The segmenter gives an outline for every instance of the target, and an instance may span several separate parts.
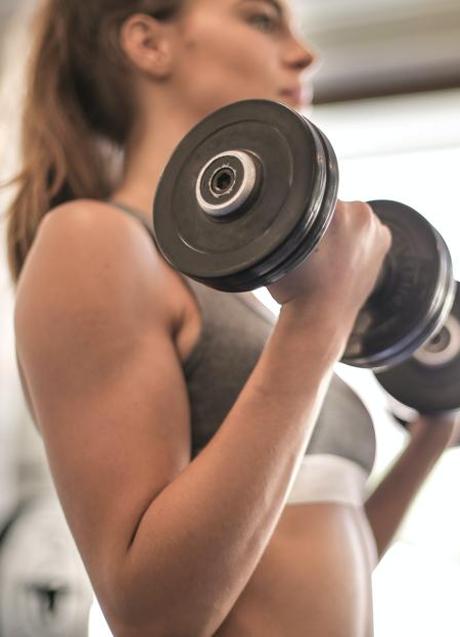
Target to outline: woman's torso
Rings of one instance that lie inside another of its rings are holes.
[[[257,568],[225,622],[216,633],[216,637],[273,637],[305,635],[336,637],[370,637],[372,633],[372,610],[371,577],[376,561],[375,543],[362,505],[314,501],[286,505],[275,531]],[[183,323],[176,335],[176,349],[182,362],[191,404],[192,456],[196,456],[224,418],[254,366],[273,327],[274,318],[253,295],[229,295],[208,289],[177,274],[171,293],[183,308]],[[317,441],[312,440],[312,446],[321,446],[328,437],[328,431],[318,431]],[[28,389],[22,377],[25,394]],[[124,210],[136,217],[136,212]],[[373,430],[366,433],[373,438]],[[319,425],[328,426],[320,420]]]
[[[292,637],[308,635],[335,637],[370,637],[372,633],[372,610],[371,575],[376,563],[375,542],[362,505],[317,501],[286,506],[270,542],[257,568],[235,606],[215,637]],[[210,289],[178,275],[176,292],[184,306],[186,319],[177,340],[191,402],[192,442],[192,456],[196,456],[222,422],[255,365],[276,321],[273,314],[251,294],[230,295]],[[362,418],[360,401],[338,377],[334,376],[326,401],[339,401],[344,418],[358,414],[357,423],[343,423],[343,430],[339,432],[333,405],[324,405],[307,453],[320,453],[333,447],[353,461],[362,462],[365,471],[370,472],[373,461],[368,451],[375,443],[372,423]]]

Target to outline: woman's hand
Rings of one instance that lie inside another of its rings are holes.
[[[298,267],[284,276],[279,282],[268,286],[268,290],[276,301],[282,305],[292,304],[301,309],[303,305],[314,307],[316,303],[321,307],[328,303],[345,319],[351,313],[354,319],[374,288],[382,267],[384,259],[390,248],[392,240],[390,230],[382,224],[369,205],[362,202],[346,202],[338,201],[332,221],[325,235],[313,253]]]
[[[407,424],[407,428],[413,440],[425,440],[433,443],[437,443],[445,449],[456,446],[460,444],[460,413],[447,413],[436,415],[427,415],[421,414],[412,422]]]

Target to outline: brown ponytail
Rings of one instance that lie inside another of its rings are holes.
[[[33,28],[33,43],[26,74],[26,93],[22,119],[21,138],[22,170],[8,185],[18,186],[15,198],[6,214],[8,263],[13,282],[17,282],[41,220],[50,209],[71,199],[85,198],[106,199],[114,187],[107,150],[122,150],[133,124],[134,106],[130,98],[132,94],[127,85],[130,75],[126,73],[127,63],[120,48],[118,35],[125,20],[133,13],[145,13],[163,20],[174,18],[184,0],[92,0],[88,3],[81,0],[45,0],[35,17]]]

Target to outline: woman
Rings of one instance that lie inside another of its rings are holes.
[[[339,203],[332,226],[309,263],[269,289],[282,308],[275,326],[251,295],[227,295],[203,288],[174,272],[159,256],[150,236],[152,203],[161,172],[178,142],[201,119],[219,107],[241,99],[265,97],[299,108],[301,78],[314,65],[314,54],[294,34],[288,5],[270,0],[95,0],[91,2],[46,0],[36,28],[23,133],[24,170],[18,179],[19,191],[9,213],[8,241],[12,275],[17,282],[16,323],[18,360],[29,407],[42,436],[62,506],[110,628],[116,636],[272,636],[289,635],[368,636],[372,634],[371,575],[377,556],[386,546],[429,462],[418,464],[418,473],[402,496],[393,498],[391,481],[367,503],[355,499],[363,490],[363,465],[328,451],[333,466],[309,463],[306,454],[324,398],[360,307],[372,290],[392,238],[364,203]],[[109,145],[124,152],[121,175],[108,158]],[[312,480],[326,487],[319,497],[313,497]]]

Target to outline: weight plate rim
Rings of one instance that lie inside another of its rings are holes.
[[[312,253],[324,237],[332,221],[336,207],[339,184],[339,169],[337,157],[326,135],[312,124],[323,146],[326,158],[327,172],[326,170],[327,180],[325,192],[321,207],[314,224],[309,230],[303,233],[303,238],[296,248],[283,263],[278,266],[275,271],[268,273],[264,279],[264,286],[275,283],[281,279],[289,272],[302,264]]]

